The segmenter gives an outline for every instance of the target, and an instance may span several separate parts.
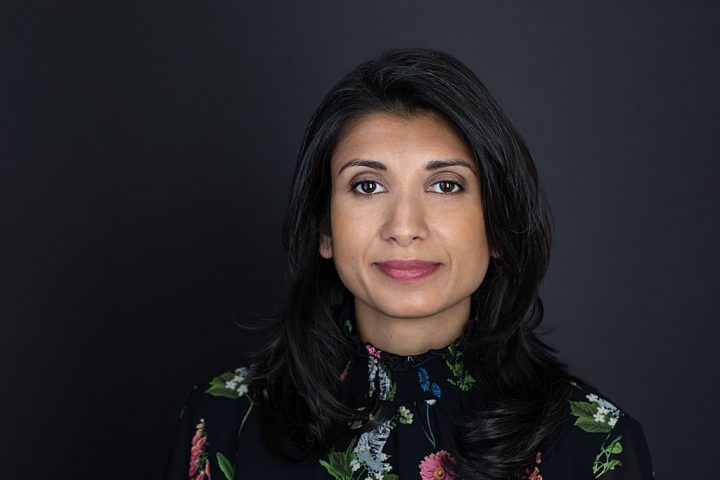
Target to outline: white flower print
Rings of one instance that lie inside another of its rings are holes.
[[[210,387],[207,391],[210,395],[231,398],[239,398],[249,392],[248,378],[254,366],[249,367],[243,367],[237,368],[232,371],[228,371],[213,378],[210,382]]]
[[[225,382],[225,388],[236,391],[238,396],[241,396],[248,392],[248,386],[244,383],[248,375],[249,371],[248,367],[241,367],[234,370],[235,375],[230,379]]]
[[[354,472],[361,466],[365,466],[368,470],[368,478],[377,479],[383,479],[383,474],[390,471],[392,467],[386,460],[390,457],[382,451],[391,432],[390,420],[388,420],[372,431],[363,433],[360,437],[357,445],[354,450],[354,457],[350,464]]]
[[[595,404],[597,408],[597,411],[593,418],[597,423],[606,423],[613,427],[622,413],[616,406],[609,401],[594,394],[589,394],[585,396],[590,402]],[[606,416],[610,417],[606,421]]]
[[[587,432],[610,432],[619,419],[624,414],[621,410],[609,401],[594,393],[589,393],[585,395],[586,401],[579,401],[569,400],[570,406],[571,414],[578,417],[574,424],[576,426]]]
[[[376,390],[375,379],[378,378],[379,388],[379,396],[381,400],[392,400],[392,380],[384,364],[380,360],[373,356],[368,356],[368,371],[369,389],[368,394],[371,398]]]

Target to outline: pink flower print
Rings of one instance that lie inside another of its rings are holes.
[[[526,469],[526,473],[528,474],[527,479],[530,480],[541,480],[544,478],[540,474],[539,470],[537,466],[536,465],[532,471],[530,471],[530,467]]]
[[[349,367],[351,362],[350,360],[342,372],[340,373],[339,377],[338,377],[341,382],[344,382],[345,381],[347,377],[349,372]]]
[[[381,351],[376,348],[370,344],[367,344],[366,347],[369,354],[379,359],[381,358]]]
[[[420,475],[422,480],[454,480],[454,476],[445,470],[444,463],[453,460],[451,454],[444,450],[440,450],[425,457],[419,464]]]
[[[528,480],[542,480],[543,478],[537,466],[532,467],[528,467],[524,469],[525,476],[522,478],[526,478]],[[535,463],[540,464],[542,460],[542,455],[540,451],[536,452]]]
[[[190,457],[189,468],[188,472],[189,476],[195,480],[210,480],[210,463],[206,453],[205,448],[207,441],[207,435],[205,429],[205,423],[204,419],[200,419],[196,426],[196,431],[191,441]]]
[[[195,443],[192,447],[192,450],[196,450],[200,452],[201,452],[203,448],[206,443],[206,437],[202,435]]]

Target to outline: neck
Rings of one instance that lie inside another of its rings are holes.
[[[444,348],[462,335],[469,319],[471,308],[471,298],[467,297],[453,306],[428,316],[412,318],[406,317],[395,317],[384,314],[361,301],[356,297],[354,302],[355,312],[355,325],[360,339],[373,345],[382,351],[404,356],[418,355],[432,349],[439,349]]]

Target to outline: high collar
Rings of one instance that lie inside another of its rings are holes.
[[[346,334],[356,347],[356,354],[363,357],[372,356],[380,360],[390,371],[397,372],[413,367],[418,367],[434,360],[446,359],[450,356],[465,352],[473,336],[477,332],[478,310],[474,297],[471,302],[471,307],[469,319],[461,336],[442,348],[428,350],[417,355],[402,355],[380,350],[371,343],[364,341],[358,336],[355,321],[354,304],[352,300],[346,302],[341,308],[340,317],[341,323]]]

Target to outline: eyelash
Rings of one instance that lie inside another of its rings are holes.
[[[351,190],[355,193],[364,197],[371,197],[378,194],[383,192],[369,193],[361,193],[357,191],[357,186],[367,183],[371,183],[380,184],[380,182],[373,180],[362,180],[351,184]],[[455,192],[433,192],[442,195],[452,195],[460,193],[464,191],[464,187],[458,182],[451,180],[438,180],[431,185],[435,185],[441,183],[448,183],[458,186],[459,190]]]

